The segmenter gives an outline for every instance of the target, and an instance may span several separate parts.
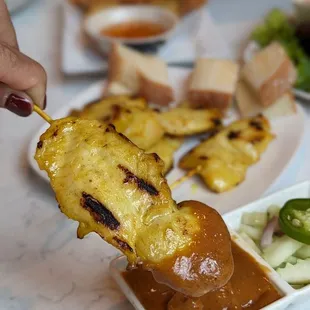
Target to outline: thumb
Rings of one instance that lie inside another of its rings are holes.
[[[10,111],[20,116],[24,117],[28,116],[32,113],[33,109],[33,102],[32,100],[25,92],[19,91],[14,90],[2,83],[0,83],[0,108],[5,108]]]

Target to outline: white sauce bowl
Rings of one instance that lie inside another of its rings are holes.
[[[120,6],[104,9],[91,15],[87,16],[84,22],[84,30],[89,37],[96,42],[99,48],[105,53],[109,53],[112,41],[132,46],[139,46],[156,44],[165,42],[173,34],[179,19],[174,13],[166,9],[157,6],[147,5],[132,5],[130,6]],[[142,38],[118,38],[110,36],[106,36],[102,34],[102,30],[113,25],[130,22],[135,21],[153,23],[162,25],[167,30],[158,35]]]

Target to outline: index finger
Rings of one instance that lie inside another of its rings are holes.
[[[18,48],[18,45],[15,30],[12,23],[7,7],[7,6],[4,0],[0,0],[0,42],[2,42],[7,44],[13,47]]]

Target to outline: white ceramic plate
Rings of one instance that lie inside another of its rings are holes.
[[[233,231],[238,229],[243,212],[264,211],[272,204],[283,205],[288,200],[294,198],[310,198],[310,182],[308,181],[278,192],[231,212],[223,217],[226,223],[232,229],[232,235],[237,237],[233,239],[237,241],[238,245],[254,257],[257,262],[267,268],[267,276],[276,287],[283,293],[284,297],[272,304],[262,309],[268,310],[293,310],[310,309],[310,303],[309,298],[310,290],[310,285],[300,290],[295,290],[282,279],[279,276],[264,260],[247,246],[245,242],[240,238]],[[145,310],[135,295],[122,276],[122,272],[126,271],[127,259],[123,256],[115,259],[110,263],[110,272],[122,291],[128,299],[137,310]],[[207,203],[209,202],[203,199],[203,202]]]
[[[211,16],[206,9],[193,12],[179,22],[176,30],[172,37],[158,50],[158,55],[168,63],[172,64],[181,63],[193,63],[196,57],[203,53],[204,56],[211,53],[211,56],[217,55],[219,57],[237,58],[239,55],[240,40],[246,38],[249,27],[245,27],[244,23],[231,25],[224,25],[217,27]],[[92,50],[82,31],[83,19],[83,15],[81,11],[66,1],[63,1],[62,6],[64,16],[63,39],[61,50],[62,56],[62,70],[64,74],[69,75],[94,74],[103,74],[107,69],[107,60]]]
[[[173,192],[174,199],[178,201],[190,199],[206,202],[215,208],[221,213],[224,213],[246,204],[260,197],[273,183],[280,175],[287,166],[297,150],[303,134],[304,122],[304,114],[302,108],[298,106],[297,113],[293,116],[286,117],[272,122],[272,129],[277,137],[270,145],[258,163],[250,167],[245,181],[234,189],[228,192],[221,194],[217,194],[210,192],[198,177],[194,177],[183,184]],[[52,116],[54,119],[65,117],[73,108],[77,109],[81,108],[87,103],[100,97],[105,82],[99,82],[78,96]],[[191,70],[176,68],[169,68],[169,75],[175,89],[177,100],[184,98],[184,85]],[[34,136],[30,144],[28,152],[28,156],[30,164],[35,171],[46,180],[48,180],[46,173],[39,170],[37,164],[33,158],[40,135],[47,129],[48,125],[44,125]],[[186,152],[199,142],[199,137],[194,138],[189,138],[175,155],[175,162],[177,163],[180,156]],[[171,183],[183,175],[184,171],[176,167],[168,174],[168,182]],[[229,116],[225,121],[229,122],[237,118],[237,112],[232,110]]]
[[[260,48],[257,43],[253,41],[249,41],[244,50],[243,54],[243,58],[244,62],[248,62],[260,49]],[[310,100],[310,93],[299,89],[294,89],[294,92],[297,97],[303,100]]]

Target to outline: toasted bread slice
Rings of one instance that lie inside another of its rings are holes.
[[[146,62],[142,62],[139,64],[138,73],[140,79],[139,82],[139,95],[145,98],[150,102],[164,106],[167,105],[174,100],[174,95],[173,90],[169,82],[168,70],[167,65],[163,60],[157,57],[145,56],[147,60]]]
[[[284,94],[291,89],[296,80],[297,76],[296,70],[293,64],[283,47],[278,42],[274,42],[256,54],[251,61],[248,62],[244,67],[242,71],[242,78],[248,83],[259,98],[259,102],[264,106],[268,106],[272,104]]]
[[[173,101],[173,90],[169,83],[167,64],[159,58],[151,56],[144,55],[131,49],[119,44],[114,44],[111,51],[109,59],[109,71],[107,93],[109,95],[140,95],[150,102],[161,105],[166,105]]]
[[[284,94],[271,105],[267,107],[262,106],[258,97],[248,85],[244,81],[240,80],[238,83],[236,94],[236,99],[239,110],[242,117],[249,117],[254,116],[258,114],[262,114],[268,118],[268,119],[272,119],[284,116],[291,115],[296,113],[296,104],[292,92],[288,91]]]
[[[193,74],[192,74],[189,88],[188,97],[189,101],[194,108],[217,108],[221,110],[226,110],[231,105],[238,78],[239,67],[237,63],[229,60],[211,59],[202,58],[197,60]]]

